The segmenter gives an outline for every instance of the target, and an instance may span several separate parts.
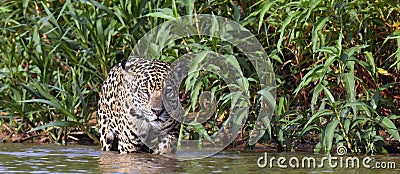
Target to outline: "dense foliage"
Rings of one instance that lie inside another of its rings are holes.
[[[44,137],[53,142],[65,142],[71,133],[83,132],[95,141],[98,133],[96,122],[97,99],[101,85],[111,67],[128,56],[139,39],[151,29],[169,19],[192,14],[212,14],[232,19],[250,30],[263,45],[273,64],[277,86],[277,101],[275,113],[261,142],[267,143],[276,142],[280,150],[295,150],[296,143],[313,144],[314,151],[327,153],[337,145],[345,145],[353,152],[373,153],[386,151],[384,147],[400,140],[399,132],[400,104],[400,16],[400,2],[396,0],[354,1],[322,0],[300,0],[230,1],[220,0],[210,1],[176,0],[127,1],[123,0],[87,1],[54,0],[44,1],[15,1],[1,0],[0,5],[0,123],[2,135],[17,141]],[[182,85],[181,103],[185,105],[188,112],[199,111],[198,97],[204,91],[211,91],[217,98],[217,111],[214,117],[202,125],[182,127],[181,138],[191,138],[206,137],[214,133],[226,118],[234,96],[228,93],[224,82],[213,73],[199,72],[188,77]],[[242,140],[247,140],[257,118],[258,82],[254,69],[237,49],[215,38],[193,37],[182,39],[165,48],[159,58],[167,62],[171,62],[185,53],[201,50],[211,50],[227,57],[235,57],[246,77],[245,81],[252,97],[249,115],[241,134]]]

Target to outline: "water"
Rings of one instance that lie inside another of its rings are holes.
[[[322,156],[314,156],[309,154],[291,153],[283,153],[267,154],[268,163],[275,156],[272,168],[267,164],[263,169],[257,164],[258,158],[262,166],[266,155],[262,153],[222,152],[201,160],[188,160],[184,161],[168,158],[160,155],[142,154],[120,154],[113,152],[101,152],[98,146],[93,146],[71,145],[65,146],[49,144],[45,145],[31,144],[0,144],[0,173],[242,173],[285,173],[289,174],[294,173],[362,173],[366,174],[371,173],[400,173],[400,155],[395,155],[373,156],[370,163],[372,168],[378,162],[385,163],[386,167],[389,168],[389,162],[395,163],[395,169],[368,169],[362,166],[359,168],[346,168],[338,166],[335,168],[329,167],[326,163],[323,168],[307,168],[297,169],[291,168],[288,164],[289,160],[295,158],[300,159],[300,163],[303,157],[315,157],[317,165],[320,164]],[[278,166],[276,162],[279,157],[285,158],[288,168],[282,168]],[[357,156],[361,162],[364,156]]]

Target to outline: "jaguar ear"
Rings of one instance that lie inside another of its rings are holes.
[[[121,70],[123,77],[123,79],[128,82],[134,81],[134,78],[131,73],[126,70],[127,69],[123,69]]]
[[[134,78],[130,72],[129,69],[131,67],[129,61],[125,61],[121,63],[121,73],[125,82],[129,82],[133,81]]]
[[[123,60],[125,61],[121,62],[121,66],[123,70],[127,72],[131,72],[133,71],[132,69],[135,64],[135,63],[134,61],[130,59],[131,60]]]
[[[133,76],[129,74],[131,73],[129,72],[132,72],[132,66],[134,65],[132,61],[130,60],[125,59],[125,60],[121,62],[122,73],[125,77],[129,76]]]
[[[128,60],[126,59],[125,59],[121,62],[121,66],[124,71],[126,68],[126,64]]]

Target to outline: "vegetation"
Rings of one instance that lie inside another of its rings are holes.
[[[400,73],[400,4],[397,0],[353,1],[323,0],[301,0],[227,1],[223,0],[207,1],[176,0],[127,1],[123,0],[85,1],[56,0],[42,1],[15,1],[1,0],[0,5],[0,127],[4,140],[17,141],[35,140],[41,138],[54,142],[65,143],[71,134],[82,132],[97,142],[96,116],[98,95],[102,83],[111,67],[129,55],[139,39],[148,31],[169,19],[192,14],[213,14],[234,20],[252,32],[263,45],[273,64],[277,86],[277,103],[268,131],[260,142],[266,144],[276,142],[280,150],[294,150],[299,144],[312,144],[315,152],[328,153],[338,145],[346,145],[353,153],[385,153],[388,146],[399,141],[400,95],[399,77]],[[227,86],[216,73],[198,72],[186,78],[181,87],[181,102],[189,112],[199,111],[198,97],[205,91],[210,91],[216,97],[217,111],[212,118],[205,123],[182,127],[181,138],[206,137],[215,133],[227,118],[231,103],[235,103],[233,94],[228,93]],[[250,90],[249,115],[241,135],[241,140],[247,141],[258,114],[257,95],[259,80],[253,67],[235,47],[215,38],[198,36],[181,39],[163,49],[159,59],[170,62],[187,53],[210,50],[230,58],[234,65],[236,61],[244,76],[243,83]]]

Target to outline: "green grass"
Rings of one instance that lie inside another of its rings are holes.
[[[318,134],[319,138],[314,152],[328,153],[337,145],[345,145],[354,153],[385,153],[384,139],[389,137],[399,142],[400,90],[399,80],[400,60],[400,4],[396,1],[343,1],[331,0],[295,1],[287,0],[265,1],[228,1],[220,0],[207,2],[199,1],[139,1],[71,1],[67,0],[53,1],[12,1],[2,0],[0,4],[0,121],[1,131],[10,136],[21,135],[30,140],[45,136],[52,142],[64,143],[70,133],[82,131],[96,141],[96,117],[98,94],[102,83],[111,67],[129,55],[139,39],[147,32],[168,19],[191,14],[213,14],[231,19],[241,24],[257,36],[272,61],[277,81],[277,106],[267,132],[262,139],[263,143],[277,142],[285,150],[293,150],[293,140],[302,138],[308,134]],[[210,37],[192,37],[181,39],[163,49],[160,59],[170,62],[187,53],[211,50],[224,56],[236,57],[244,76],[250,92],[248,119],[242,131],[243,139],[248,140],[250,132],[255,126],[259,108],[257,104],[259,87],[255,69],[234,46]],[[212,119],[201,126],[183,127],[181,137],[188,138],[211,135],[216,132],[221,124],[218,120],[226,120],[232,100],[225,83],[215,74],[201,72],[187,78],[182,85],[182,98],[188,112],[199,111],[198,97],[203,91],[213,91],[218,109]],[[380,130],[386,132],[386,136],[379,134]]]

